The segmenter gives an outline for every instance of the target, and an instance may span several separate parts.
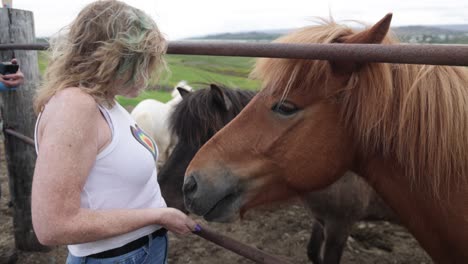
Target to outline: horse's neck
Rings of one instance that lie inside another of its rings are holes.
[[[391,208],[395,211],[402,223],[406,226],[435,261],[439,263],[465,263],[468,258],[468,253],[465,248],[468,244],[468,228],[466,228],[468,219],[468,205],[466,202],[468,197],[466,193],[451,194],[449,208],[440,201],[434,198],[434,196],[420,190],[421,188],[412,183],[410,179],[404,175],[403,169],[394,162],[383,159],[374,158],[365,162],[366,165],[358,169],[359,174],[365,178],[369,183]]]

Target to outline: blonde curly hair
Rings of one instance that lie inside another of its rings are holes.
[[[166,66],[164,59],[166,48],[166,41],[160,32],[155,22],[144,12],[119,1],[111,0],[93,2],[83,9],[69,27],[66,34],[59,34],[51,43],[49,63],[46,71],[44,80],[36,95],[34,110],[39,113],[48,101],[55,93],[68,87],[78,87],[95,98],[96,102],[111,107],[114,103],[113,96],[120,91],[130,89],[133,85],[142,83],[146,88],[150,74],[155,74],[156,79]],[[115,81],[118,77],[125,84],[121,87],[115,87]]]

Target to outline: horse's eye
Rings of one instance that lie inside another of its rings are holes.
[[[297,106],[290,102],[286,101],[282,102],[279,102],[273,105],[272,107],[272,111],[277,113],[281,115],[288,116],[292,115],[298,111],[300,110]]]

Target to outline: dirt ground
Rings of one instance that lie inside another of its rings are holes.
[[[293,201],[287,204],[278,205],[274,207],[258,209],[247,213],[244,219],[230,224],[221,224],[207,223],[197,218],[197,220],[216,231],[280,257],[293,263],[309,263],[306,254],[306,247],[310,233],[311,221],[307,211],[299,202]],[[356,264],[419,263],[433,263],[409,233],[402,227],[385,222],[358,222],[347,242],[347,246],[342,259],[342,263]],[[12,215],[12,209],[8,205],[9,201],[8,180],[6,173],[3,148],[3,142],[0,141],[0,180],[2,191],[0,202],[0,263],[41,264],[65,263],[67,251],[63,246],[53,248],[50,252],[38,253],[16,251],[14,245]],[[224,263],[222,264],[248,263],[252,262],[213,244],[195,235],[179,237],[170,234],[169,263],[205,264]]]

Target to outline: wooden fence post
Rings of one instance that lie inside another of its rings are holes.
[[[36,154],[33,147],[7,134],[4,134],[5,153],[8,171],[10,195],[14,210],[13,215],[15,244],[17,249],[29,251],[42,251],[48,249],[39,243],[33,230],[31,218],[31,190]],[[16,90],[1,93],[3,103],[1,110],[4,128],[11,128],[29,137],[33,137],[35,120],[32,104],[35,91],[40,81],[40,76],[38,66],[37,51],[0,51],[0,61],[10,61],[14,53],[25,77],[25,83]],[[14,9],[0,8],[0,44],[35,43],[33,12]]]

